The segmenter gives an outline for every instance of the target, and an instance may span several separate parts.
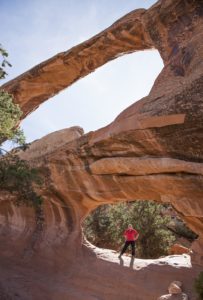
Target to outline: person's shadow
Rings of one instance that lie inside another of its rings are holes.
[[[133,268],[134,263],[134,259],[135,259],[133,255],[131,258],[129,267],[132,268]]]
[[[131,258],[129,266],[131,268],[133,268],[134,263],[134,259],[136,258],[132,257]],[[124,266],[124,261],[121,257],[119,258],[120,262],[120,266]]]
[[[121,257],[119,258],[120,262],[120,266],[123,266],[124,265],[124,261]]]

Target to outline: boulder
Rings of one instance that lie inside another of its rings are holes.
[[[191,254],[192,251],[186,247],[183,246],[179,244],[174,244],[170,247],[169,252],[169,253],[173,255],[176,254]]]
[[[168,290],[170,294],[180,294],[182,292],[181,287],[181,283],[179,282],[173,282],[169,285]]]
[[[189,299],[187,295],[184,293],[183,293],[176,295],[170,294],[164,295],[158,298],[157,300],[187,300]]]

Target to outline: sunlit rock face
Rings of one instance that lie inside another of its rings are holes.
[[[57,132],[34,142],[27,151],[19,153],[20,157],[27,160],[33,165],[40,168],[45,183],[39,192],[44,197],[43,210],[43,222],[38,222],[39,217],[31,208],[15,207],[10,196],[5,191],[0,194],[0,256],[1,265],[0,294],[3,299],[17,299],[16,293],[22,299],[82,299],[86,300],[101,299],[155,299],[166,292],[165,289],[171,281],[176,280],[183,282],[184,290],[192,299],[196,299],[192,291],[193,280],[203,265],[203,146],[202,137],[203,123],[202,118],[203,72],[203,36],[202,5],[201,1],[166,0],[158,2],[148,10],[136,10],[130,13],[96,36],[77,46],[46,61],[4,85],[5,89],[12,93],[26,115],[34,110],[39,104],[103,64],[125,53],[152,48],[158,49],[164,62],[164,68],[156,80],[150,94],[125,110],[109,125],[99,130],[84,135],[82,129],[77,127]],[[193,267],[187,266],[180,268],[177,264],[157,263],[137,270],[116,265],[115,254],[107,261],[96,257],[96,252],[82,242],[81,221],[91,210],[101,204],[135,199],[152,200],[171,203],[193,231],[200,236],[193,246]]]

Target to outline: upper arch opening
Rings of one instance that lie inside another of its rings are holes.
[[[121,57],[103,66],[76,83],[58,95],[42,104],[38,109],[31,114],[22,122],[22,126],[29,142],[39,138],[49,133],[60,129],[78,125],[82,127],[87,132],[100,128],[107,125],[115,119],[117,115],[130,105],[148,94],[156,78],[164,65],[157,49],[149,51],[139,52]]]

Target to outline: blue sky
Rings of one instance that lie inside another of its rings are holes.
[[[7,70],[9,74],[5,81],[9,80],[24,72],[39,63],[60,52],[64,51],[81,42],[91,37],[112,24],[116,20],[132,10],[139,8],[148,8],[157,1],[151,0],[0,0],[0,13],[1,25],[0,30],[1,38],[0,42],[9,53],[9,60],[13,66]],[[139,52],[121,57],[103,66],[91,74],[77,82],[72,86],[46,102],[38,109],[24,120],[21,126],[24,130],[28,142],[39,138],[53,131],[77,125],[83,127],[86,132],[100,128],[111,122],[122,110],[149,93],[155,79],[163,67],[162,61],[157,51],[150,51]]]

